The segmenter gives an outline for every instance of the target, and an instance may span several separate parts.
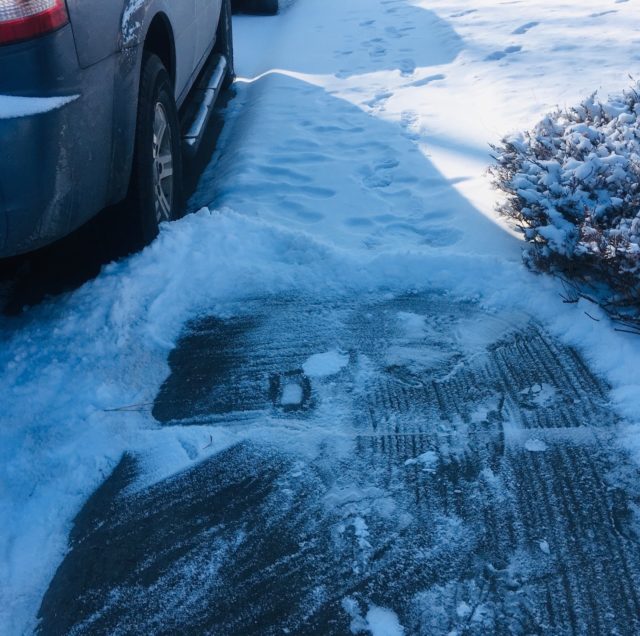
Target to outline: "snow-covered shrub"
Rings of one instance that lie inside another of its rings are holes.
[[[508,196],[500,211],[516,221],[530,244],[524,255],[529,262],[541,268],[566,272],[607,284],[614,295],[604,302],[640,302],[640,84],[618,96],[602,101],[594,94],[576,107],[549,114],[530,131],[505,138],[494,148],[496,165],[490,169],[495,185]]]

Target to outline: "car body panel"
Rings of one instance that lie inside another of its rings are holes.
[[[85,68],[102,60],[116,52],[120,45],[118,37],[121,28],[123,11],[123,0],[110,1],[98,0],[67,0],[67,6],[76,44],[78,59],[81,67]],[[94,27],[100,25],[99,30]]]
[[[133,0],[128,0],[122,13],[120,35],[120,45],[123,49],[137,46],[144,41],[147,32],[154,18],[159,15],[165,16],[171,28],[175,52],[175,94],[177,99],[188,91],[200,59],[197,53],[197,47],[198,38],[197,31],[200,27],[197,20],[196,5],[196,0]],[[209,37],[215,40],[215,23]]]
[[[215,39],[215,32],[221,9],[221,0],[196,0],[196,14],[197,34],[198,36],[196,48],[196,59],[201,60],[209,52],[212,41],[212,31]]]
[[[103,208],[124,198],[129,186],[133,157],[140,73],[146,35],[155,17],[160,15],[169,22],[174,42],[176,101],[181,105],[213,45],[221,4],[220,0],[68,0],[71,23],[51,34],[22,43],[0,46],[0,95],[27,97],[75,97],[69,104],[36,115],[0,119],[0,258],[35,249],[62,237],[85,222]],[[213,11],[213,23],[206,24]]]
[[[68,233],[91,218],[109,200],[110,170],[112,161],[113,101],[104,101],[102,92],[93,88],[97,83],[113,84],[115,58],[111,56],[82,74],[77,99],[73,94],[68,103],[60,107],[26,117],[0,119],[0,138],[3,144],[0,177],[0,215],[4,217],[5,237],[0,243],[0,256],[7,256],[39,247]]]
[[[0,47],[0,95],[13,95],[29,97],[46,97],[77,93],[80,87],[79,70],[72,29],[68,25],[51,34],[36,39]]]

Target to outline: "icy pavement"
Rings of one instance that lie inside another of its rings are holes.
[[[638,634],[638,436],[640,339],[618,331],[588,304],[563,304],[560,284],[522,269],[519,243],[492,215],[496,195],[487,188],[488,143],[533,120],[559,101],[571,103],[603,84],[618,91],[634,68],[640,19],[630,3],[596,0],[505,4],[498,0],[300,0],[279,17],[236,20],[239,80],[215,154],[189,206],[198,212],[163,228],[159,239],[143,253],[114,265],[73,293],[42,303],[15,319],[2,319],[0,358],[0,625],[8,635],[78,633],[191,633],[244,634],[293,633],[450,634]]]
[[[54,579],[41,610],[40,634],[201,633],[236,635],[370,633],[367,617],[374,607],[389,611],[399,634],[636,634],[640,628],[640,557],[633,510],[640,502],[639,476],[622,453],[608,450],[620,424],[608,405],[607,390],[572,349],[564,347],[521,314],[488,314],[472,303],[436,293],[319,305],[309,298],[262,299],[247,303],[241,315],[202,317],[189,325],[169,358],[171,372],[155,399],[152,413],[164,426],[223,426],[246,438],[213,458],[198,463],[208,434],[182,444],[195,465],[181,474],[148,487],[137,487],[140,461],[128,454],[80,513],[71,534],[71,549]]]

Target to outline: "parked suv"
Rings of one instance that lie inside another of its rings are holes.
[[[181,152],[195,152],[214,103],[222,86],[233,79],[233,56],[230,0],[0,0],[0,257],[15,255],[48,244],[77,228],[103,208],[130,196],[135,217],[131,230],[145,243],[157,234],[159,222],[175,218],[181,208]]]

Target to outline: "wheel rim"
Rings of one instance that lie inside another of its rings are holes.
[[[153,130],[153,157],[154,201],[156,216],[158,223],[172,219],[173,197],[173,154],[172,135],[166,111],[162,103],[158,102],[155,107]]]

